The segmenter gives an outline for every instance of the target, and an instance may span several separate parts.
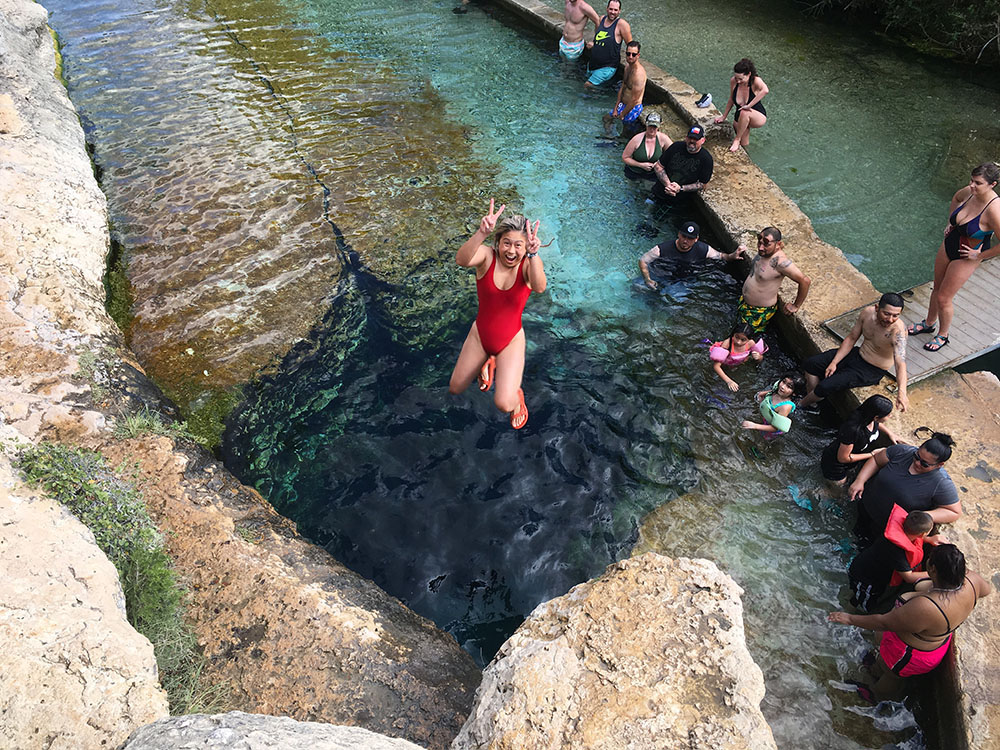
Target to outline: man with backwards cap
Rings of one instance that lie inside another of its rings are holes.
[[[694,125],[689,130],[683,142],[675,142],[663,152],[654,169],[658,182],[653,188],[653,194],[657,199],[672,204],[702,189],[710,180],[713,172],[714,162],[710,153],[703,148],[705,141],[705,129],[699,125]]]
[[[723,259],[729,261],[744,257],[747,247],[741,244],[733,253],[722,253],[699,240],[700,229],[697,223],[689,220],[680,226],[677,239],[671,242],[660,243],[641,256],[638,262],[639,268],[647,286],[654,290],[658,288],[658,283],[650,277],[650,265],[654,263],[659,265],[668,264],[679,272],[685,272],[690,269],[691,265],[709,259]]]

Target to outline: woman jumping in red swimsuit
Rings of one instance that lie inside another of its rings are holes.
[[[525,337],[521,323],[521,316],[530,292],[543,293],[547,284],[543,264],[539,257],[538,220],[532,226],[522,215],[508,217],[497,228],[497,221],[505,208],[504,204],[494,213],[494,201],[491,197],[489,211],[482,219],[479,228],[461,247],[455,256],[459,266],[476,268],[479,311],[466,339],[450,379],[449,390],[452,394],[461,394],[478,374],[481,391],[487,391],[496,382],[494,403],[501,412],[509,413],[512,427],[519,430],[527,423],[528,413],[521,384],[525,358]],[[483,243],[496,227],[492,247]]]

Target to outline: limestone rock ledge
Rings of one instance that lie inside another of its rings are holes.
[[[148,640],[133,629],[126,620],[123,595],[114,566],[98,548],[90,531],[57,502],[32,494],[14,478],[9,462],[0,456],[0,568],[3,572],[3,585],[0,589],[0,669],[4,681],[0,696],[0,747],[22,750],[85,750],[114,747],[136,728],[168,714],[167,699],[159,685],[153,649]]]
[[[577,586],[564,596],[539,605],[502,648],[485,672],[473,712],[453,744],[451,750],[528,750],[565,747],[599,750],[644,749],[723,750],[776,748],[775,741],[758,707],[764,695],[763,675],[746,650],[741,599],[742,590],[710,560],[670,559],[653,552],[611,565],[600,578]]]
[[[232,689],[230,706],[251,712],[291,716],[297,719],[359,726],[434,748],[447,748],[466,718],[481,675],[473,661],[451,637],[297,534],[293,523],[278,514],[257,492],[243,485],[202,450],[180,451],[168,437],[108,442],[102,449],[111,464],[135,461],[148,510],[166,535],[167,549],[190,592],[193,605],[190,615],[209,662],[207,669],[213,683],[227,683]]]
[[[404,740],[390,738],[359,728],[296,721],[290,718],[248,714],[240,711],[217,715],[191,715],[161,720],[137,730],[119,750],[183,750],[187,748],[230,750],[422,750],[418,746]]]

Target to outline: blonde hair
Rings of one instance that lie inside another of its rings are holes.
[[[497,248],[503,236],[507,233],[513,231],[522,232],[526,233],[527,221],[523,215],[511,215],[501,221],[496,227],[493,238],[493,247]]]

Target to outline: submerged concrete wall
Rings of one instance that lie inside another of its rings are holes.
[[[706,221],[717,235],[735,244],[746,242],[752,249],[756,232],[768,224],[781,228],[787,254],[813,280],[806,303],[796,316],[777,315],[778,327],[801,358],[840,344],[820,323],[875,300],[879,294],[867,277],[849,263],[840,249],[819,239],[807,215],[743,152],[731,154],[727,147],[732,135],[731,124],[715,125],[716,108],[700,109],[694,105],[700,94],[689,85],[645,60],[648,77],[645,102],[667,104],[685,124],[702,124],[710,136],[706,144],[715,159],[714,177],[702,194],[702,208]],[[969,565],[997,586],[1000,582],[1000,501],[995,482],[1000,482],[1000,381],[990,373],[963,375],[951,370],[909,388],[910,410],[904,415],[894,414],[896,432],[916,442],[912,431],[923,424],[954,435],[957,446],[947,468],[959,487],[965,515],[945,534],[965,552]],[[954,659],[947,670],[940,670],[939,693],[948,697],[939,702],[941,728],[950,734],[947,747],[981,750],[1000,746],[1000,595],[983,600],[955,636]],[[493,0],[554,41],[561,35],[562,14],[537,0]],[[840,405],[850,409],[870,393],[881,392],[876,387],[844,399]],[[795,285],[786,280],[782,295],[789,301],[794,297]],[[667,133],[677,140],[684,133]]]

